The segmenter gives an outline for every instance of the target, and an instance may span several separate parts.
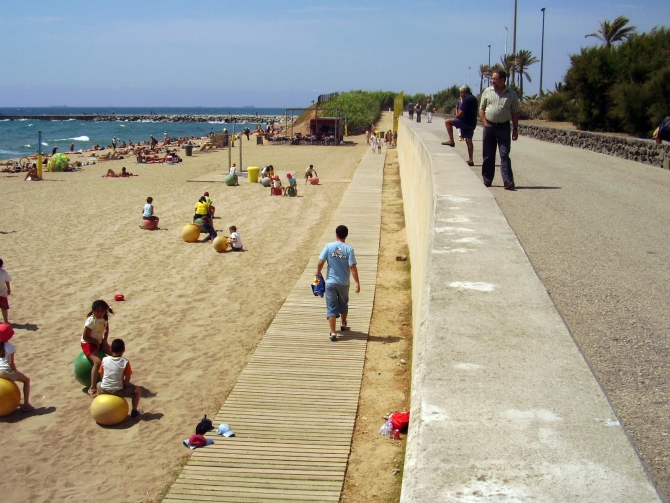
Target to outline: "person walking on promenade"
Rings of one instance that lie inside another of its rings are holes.
[[[490,188],[495,174],[495,163],[496,147],[500,152],[501,165],[500,169],[504,184],[505,190],[514,190],[515,186],[511,162],[509,155],[511,146],[510,137],[510,119],[512,123],[512,129],[511,140],[515,142],[518,138],[518,118],[520,109],[518,97],[514,91],[506,85],[507,74],[502,69],[493,73],[491,81],[493,85],[483,91],[479,108],[479,114],[484,128],[483,133],[483,152],[482,175],[484,185]]]
[[[336,241],[327,244],[319,256],[319,261],[317,267],[316,276],[320,275],[323,267],[327,262],[328,268],[326,280],[325,295],[327,307],[327,316],[330,328],[330,340],[334,342],[337,338],[336,327],[336,319],[341,317],[340,331],[345,331],[349,329],[347,322],[350,282],[350,274],[356,283],[355,293],[360,293],[360,284],[354,251],[355,250],[344,242],[348,236],[348,228],[340,224],[336,229]]]
[[[656,142],[657,145],[661,145],[663,140],[670,142],[670,115],[664,119],[659,127],[654,131],[653,138]]]
[[[416,122],[419,123],[421,122],[422,106],[421,102],[419,101],[418,101],[415,107],[416,118]]]
[[[408,105],[408,109],[409,119],[412,120],[413,120],[414,116],[414,103],[411,99]]]
[[[461,136],[465,139],[468,150],[468,159],[467,163],[470,167],[474,165],[473,156],[473,143],[472,139],[475,127],[476,129],[478,104],[477,99],[472,93],[468,85],[463,85],[460,89],[461,104],[455,118],[450,118],[445,120],[445,125],[450,139],[442,145],[455,146],[453,131],[454,127],[459,128]]]
[[[432,123],[432,119],[435,107],[431,99],[432,98],[428,98],[426,106],[427,120],[428,123]]]

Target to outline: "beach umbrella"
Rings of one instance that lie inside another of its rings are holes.
[[[47,166],[49,171],[54,172],[60,172],[64,171],[68,168],[69,162],[69,158],[65,155],[61,153],[57,153],[51,157],[49,161]]]

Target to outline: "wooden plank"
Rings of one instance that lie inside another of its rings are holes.
[[[163,501],[177,503],[208,501],[239,503],[261,503],[338,502],[344,478],[357,411],[371,314],[375,296],[380,226],[384,158],[367,152],[363,157],[333,217],[332,222],[315,249],[315,256],[332,237],[332,227],[345,221],[351,230],[349,242],[356,250],[363,291],[352,300],[348,321],[353,330],[339,334],[336,345],[328,339],[324,300],[313,297],[306,286],[312,279],[317,260],[313,256],[266,332],[215,419],[230,424],[237,436],[225,439],[210,433],[208,437],[217,439],[212,446],[195,451]]]

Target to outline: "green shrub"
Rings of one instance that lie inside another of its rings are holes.
[[[379,119],[381,110],[386,109],[393,106],[393,101],[397,93],[382,91],[378,91],[372,92],[359,90],[341,93],[327,102],[321,107],[326,115],[335,115],[336,109],[339,109],[340,115],[348,117],[348,127],[350,134],[359,134],[365,131],[370,124],[375,123]]]
[[[574,102],[570,95],[566,92],[554,92],[544,96],[540,102],[540,108],[544,113],[544,118],[550,121],[562,122],[573,121],[575,114]]]
[[[455,85],[451,87],[438,92],[433,95],[433,101],[436,111],[443,113],[452,114],[454,111],[457,102],[460,96],[459,87]]]
[[[567,71],[565,91],[572,101],[568,108],[573,107],[572,120],[579,128],[594,131],[623,131],[640,136],[649,136],[651,132],[670,111],[670,32],[667,28],[655,29],[650,33],[633,36],[616,46],[583,48],[580,53],[571,56],[572,67]],[[560,102],[558,97],[545,106],[557,110],[571,101]]]

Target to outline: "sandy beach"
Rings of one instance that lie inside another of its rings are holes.
[[[1,418],[2,501],[85,501],[101,497],[109,501],[155,501],[189,452],[182,444],[204,414],[213,417],[312,254],[332,212],[336,207],[366,147],[363,137],[350,137],[355,146],[257,146],[254,139],[243,140],[244,166],[272,165],[284,181],[286,172],[298,173],[299,198],[270,197],[268,190],[241,177],[237,188],[214,182],[187,182],[200,176],[227,171],[228,150],[197,154],[176,165],[137,165],[130,159],[102,162],[73,173],[45,173],[43,181],[25,182],[23,174],[0,174],[3,191],[3,206],[0,227],[0,255],[13,279],[9,316],[15,327],[16,367],[32,379],[32,402],[37,411]],[[107,300],[116,312],[110,319],[110,339],[123,338],[134,373],[132,381],[147,389],[139,407],[145,414],[111,429],[96,425],[89,412],[91,400],[72,376],[72,361],[80,351],[79,341],[91,302],[99,298]],[[191,220],[194,204],[203,191],[209,191],[216,207],[215,229],[227,235],[229,225],[237,225],[247,252],[217,254],[209,243],[184,243],[179,230]],[[146,231],[139,228],[145,197],[152,195],[161,230]],[[303,185],[303,172],[312,163],[322,180],[319,186]],[[109,168],[118,172],[124,166],[138,177],[102,178]],[[116,293],[125,295],[125,303],[112,300]],[[231,158],[240,164],[237,146]]]

